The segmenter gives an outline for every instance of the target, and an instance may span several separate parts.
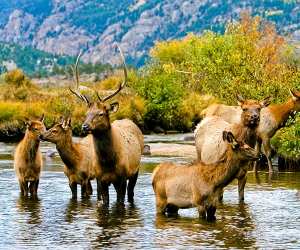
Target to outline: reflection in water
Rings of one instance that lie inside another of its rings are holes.
[[[93,244],[94,246],[101,247],[106,247],[115,245],[120,243],[124,234],[129,232],[133,228],[140,227],[144,226],[143,222],[139,214],[139,209],[135,206],[130,205],[127,207],[118,205],[116,202],[109,210],[106,206],[98,206],[96,213],[97,213],[97,224],[102,230],[100,234],[98,234]],[[128,242],[125,244],[129,244],[136,240],[134,236],[132,239],[128,239]]]
[[[156,243],[157,247],[161,248],[165,247],[171,243],[178,240],[177,238],[184,230],[184,235],[193,235],[189,244],[196,246],[206,246],[210,244],[221,247],[230,248],[248,248],[252,249],[255,248],[256,242],[253,231],[256,229],[253,221],[249,212],[249,207],[246,205],[223,205],[217,212],[217,216],[218,220],[214,222],[208,222],[197,217],[193,218],[184,216],[178,216],[177,218],[173,218],[158,214],[156,216],[155,224],[156,228],[161,229],[165,232],[172,231],[177,232],[177,236],[175,235],[167,240],[166,237],[156,237]]]
[[[25,221],[29,224],[39,224],[41,223],[40,206],[41,206],[40,201],[38,198],[34,197],[29,197],[21,196],[21,194],[19,198],[17,201],[17,208],[19,211],[19,213],[26,214],[27,220]]]
[[[169,218],[162,216],[156,216],[154,195],[151,184],[151,173],[157,162],[169,160],[180,161],[183,159],[152,157],[143,158],[143,162],[135,191],[135,207],[128,206],[120,207],[113,203],[109,208],[102,207],[97,203],[96,194],[87,199],[70,200],[70,192],[67,179],[62,172],[62,163],[57,156],[45,162],[45,166],[41,177],[39,191],[39,199],[23,198],[19,197],[19,187],[13,170],[11,153],[14,147],[10,145],[3,144],[0,148],[0,201],[0,249],[70,248],[81,249],[99,248],[142,249],[180,248],[193,249],[224,249],[229,248],[242,249],[246,248],[253,249],[259,248],[266,249],[285,249],[289,248],[300,249],[300,179],[300,173],[279,172],[271,177],[266,170],[258,173],[248,172],[248,179],[245,191],[245,205],[238,205],[237,183],[228,186],[224,193],[224,202],[218,209],[216,214],[217,220],[213,223],[199,220],[197,210],[193,209],[180,210],[178,218]],[[42,152],[55,148],[50,144],[42,143]],[[164,139],[178,141],[180,136],[169,136]],[[114,201],[116,193],[111,189],[111,196]],[[151,136],[146,139],[151,141]]]

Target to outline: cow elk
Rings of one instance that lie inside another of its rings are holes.
[[[96,92],[98,101],[94,102],[90,102],[88,98],[79,92],[79,76],[76,64],[74,70],[77,90],[69,90],[87,104],[88,108],[85,121],[82,126],[83,131],[92,134],[94,146],[98,164],[97,182],[98,194],[101,193],[104,205],[109,205],[109,193],[108,189],[110,184],[113,184],[117,193],[117,202],[123,204],[125,199],[126,187],[128,194],[128,201],[132,203],[134,198],[134,189],[138,175],[141,156],[144,147],[143,136],[140,130],[132,121],[127,119],[117,120],[112,123],[110,121],[110,115],[118,110],[119,102],[105,103],[110,99],[119,93],[124,87],[127,81],[127,71],[124,57],[119,47],[123,62],[124,72],[125,78],[124,82],[119,85],[119,88],[109,95],[103,98]],[[98,199],[100,198],[99,194]]]
[[[269,97],[260,102],[255,100],[245,100],[240,96],[238,94],[238,101],[242,110],[240,123],[236,124],[231,124],[227,122],[220,117],[214,116],[204,118],[197,126],[195,133],[195,142],[198,160],[206,164],[213,164],[220,161],[226,153],[227,146],[222,139],[222,134],[224,130],[231,131],[237,140],[242,141],[254,148],[257,140],[256,130],[260,119],[260,112],[261,108],[266,107],[269,103]],[[249,162],[244,161],[236,177],[238,181],[239,201],[244,201],[244,189],[246,182],[246,178]]]
[[[38,188],[41,169],[43,164],[42,159],[42,155],[39,146],[40,142],[39,137],[41,133],[45,131],[44,120],[44,115],[38,120],[30,120],[26,122],[26,129],[25,136],[17,146],[14,156],[14,167],[19,183],[22,196],[28,196],[29,191],[32,197],[36,197]]]
[[[259,138],[256,147],[259,152],[261,152],[261,145],[263,145],[263,149],[265,154],[267,158],[269,171],[271,173],[273,170],[271,159],[272,151],[270,141],[276,132],[278,130],[284,126],[288,119],[290,115],[294,112],[300,112],[300,92],[295,90],[290,90],[291,97],[284,103],[280,104],[273,104],[261,110],[260,121],[259,125],[257,129],[257,134]],[[202,115],[206,117],[211,116],[219,116],[226,121],[230,123],[240,123],[242,110],[239,106],[229,106],[221,104],[213,104],[203,111]],[[254,170],[257,171],[257,161],[254,164]]]
[[[199,216],[210,221],[215,219],[215,213],[220,193],[224,187],[228,185],[236,176],[242,166],[242,161],[253,161],[258,159],[256,151],[242,142],[236,141],[232,133],[223,131],[222,138],[226,146],[226,152],[222,159],[218,163],[205,165],[207,164],[199,162],[192,165],[176,165],[172,163],[161,163],[154,171],[152,175],[152,185],[155,193],[157,213],[177,214],[179,208],[198,207]]]
[[[96,172],[94,150],[91,146],[93,140],[91,136],[87,136],[77,143],[73,142],[72,135],[71,119],[69,118],[66,120],[62,120],[58,123],[48,130],[41,134],[40,138],[42,140],[54,143],[59,154],[62,160],[65,165],[64,170],[65,175],[68,177],[70,189],[71,189],[73,199],[77,198],[77,184],[81,185],[81,196],[86,197],[92,194],[92,187],[90,181],[95,178],[95,170]]]

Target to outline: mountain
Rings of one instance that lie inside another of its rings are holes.
[[[224,1],[220,0],[107,0],[0,0],[0,41],[18,44],[22,46],[30,46],[43,51],[58,54],[76,55],[82,48],[84,51],[83,60],[94,63],[100,61],[114,64],[120,61],[119,56],[113,43],[118,42],[125,52],[128,62],[137,66],[143,63],[150,49],[156,41],[183,37],[189,32],[200,33],[206,29],[222,32],[227,21],[238,18],[242,11],[247,10],[254,15],[259,15],[268,20],[276,23],[277,30],[284,34],[290,34],[292,39],[300,40],[300,5],[299,0],[245,0],[241,1],[235,0]]]

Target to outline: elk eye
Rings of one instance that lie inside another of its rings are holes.
[[[103,116],[103,113],[98,113],[98,116],[101,116],[99,117]]]
[[[241,109],[245,112],[246,110],[247,112],[247,108],[246,108]]]

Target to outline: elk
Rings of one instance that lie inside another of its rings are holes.
[[[44,114],[39,120],[30,120],[26,121],[26,129],[25,136],[17,146],[15,151],[14,158],[14,167],[19,183],[22,196],[27,196],[30,191],[31,196],[36,198],[38,188],[41,169],[43,164],[42,157],[39,146],[40,142],[39,137],[42,132],[45,131],[44,118]]]
[[[236,124],[231,124],[227,122],[220,117],[216,116],[206,117],[198,124],[194,133],[195,137],[195,142],[198,160],[206,164],[211,164],[219,162],[220,160],[226,152],[226,145],[222,139],[222,131],[224,130],[231,131],[237,140],[244,142],[254,148],[257,140],[256,130],[260,119],[260,109],[269,105],[269,97],[260,102],[255,100],[244,100],[243,96],[237,95],[239,104],[242,110],[240,123]],[[241,203],[244,199],[244,189],[246,182],[246,178],[249,162],[245,161],[236,176],[238,183],[239,199]]]
[[[65,165],[64,170],[65,175],[68,177],[70,189],[71,189],[73,199],[77,199],[77,184],[81,185],[81,196],[86,197],[92,194],[92,187],[90,181],[95,178],[95,171],[96,171],[94,158],[95,158],[93,147],[90,146],[93,142],[91,136],[88,136],[77,143],[73,142],[72,136],[71,117],[65,120],[63,119],[59,122],[51,127],[51,128],[40,135],[40,139],[46,141],[56,144],[56,148],[62,160]]]
[[[229,184],[235,177],[242,166],[241,162],[248,161],[253,161],[258,159],[258,155],[256,151],[245,143],[236,140],[231,132],[223,131],[222,138],[226,147],[226,153],[218,163],[210,164],[207,165],[200,162],[190,165],[178,165],[169,162],[161,164],[154,169],[152,176],[152,185],[155,193],[156,201],[156,207],[157,213],[166,214],[177,214],[179,208],[187,208],[198,207],[199,216],[210,221],[215,219],[215,214],[218,201],[219,195],[223,188]]]
[[[280,104],[273,104],[261,110],[260,122],[257,130],[257,134],[259,138],[257,141],[256,148],[261,153],[261,145],[263,145],[263,149],[266,156],[267,157],[269,172],[272,173],[273,169],[271,160],[272,152],[270,141],[276,132],[278,130],[284,126],[288,119],[290,115],[294,112],[300,112],[300,92],[295,90],[290,90],[291,97],[284,103]],[[206,117],[211,116],[220,116],[226,121],[230,123],[239,123],[241,119],[241,115],[242,111],[239,106],[229,106],[221,104],[213,104],[203,111],[202,115]],[[254,164],[254,171],[257,172],[257,161]]]
[[[97,187],[98,193],[101,194],[104,205],[109,205],[109,193],[108,189],[110,184],[113,184],[117,194],[117,201],[120,205],[124,203],[127,188],[128,201],[132,203],[134,199],[134,189],[138,175],[141,156],[144,146],[143,135],[139,128],[129,119],[117,120],[112,123],[110,121],[110,114],[117,112],[119,106],[118,102],[105,103],[120,92],[126,84],[127,80],[127,70],[124,57],[120,48],[118,46],[123,62],[123,66],[125,79],[114,92],[102,99],[97,91],[96,93],[98,101],[94,102],[90,102],[88,98],[79,92],[79,75],[77,67],[79,56],[73,71],[74,73],[77,90],[69,90],[88,105],[88,109],[85,121],[82,126],[82,130],[86,133],[92,133],[93,143],[98,164],[98,172],[96,176],[97,180]],[[102,199],[99,194],[98,199]]]

